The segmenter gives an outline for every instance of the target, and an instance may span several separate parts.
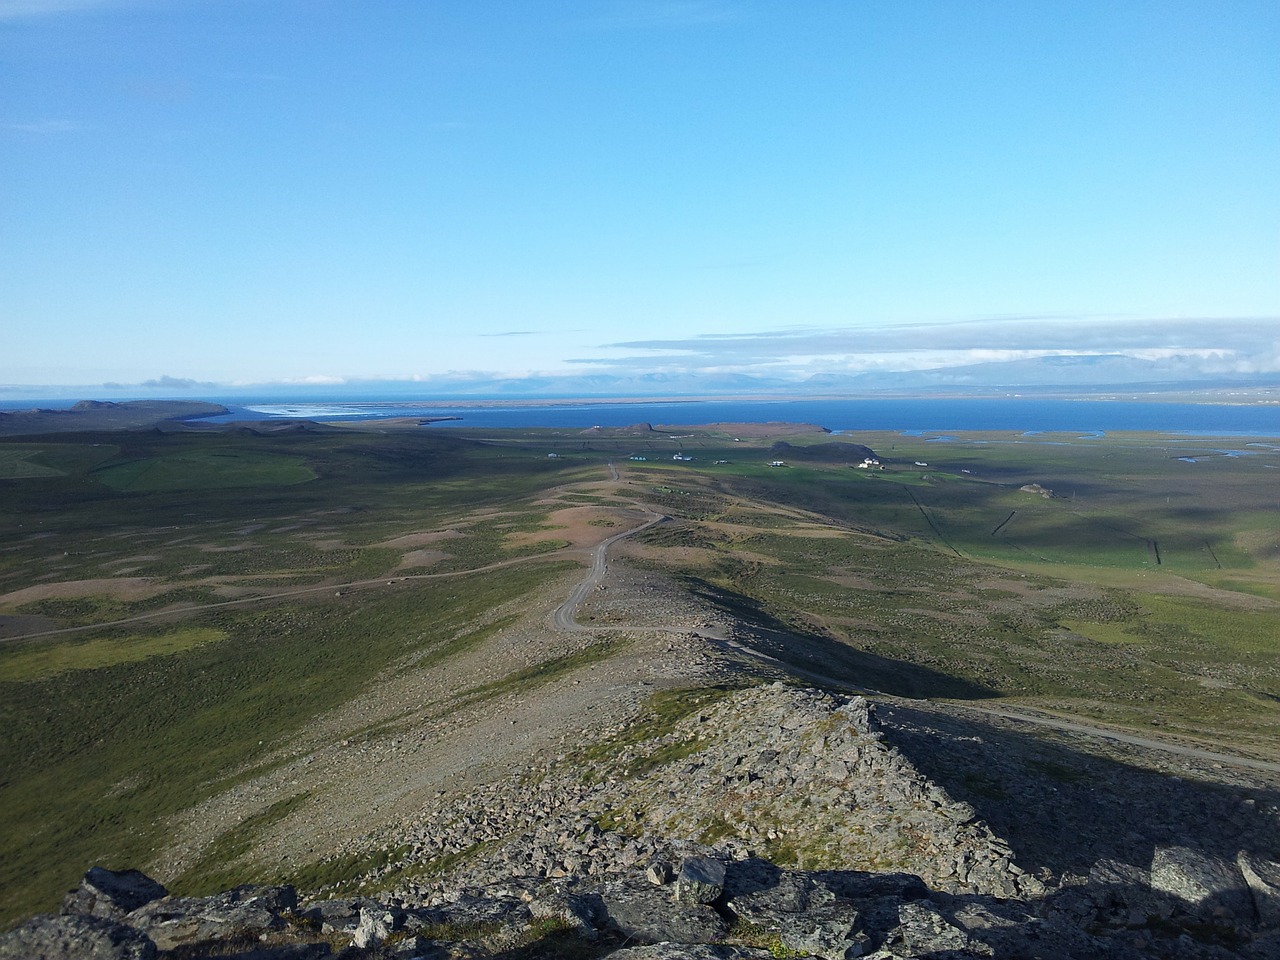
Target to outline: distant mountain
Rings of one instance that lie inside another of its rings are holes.
[[[198,401],[164,400],[145,400],[122,402],[83,400],[66,409],[48,409],[38,408],[0,413],[0,436],[58,433],[77,431],[141,429],[161,425],[171,426],[227,413],[227,408],[221,404]]]

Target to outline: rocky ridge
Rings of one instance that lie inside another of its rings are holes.
[[[234,957],[238,958],[381,957],[818,957],[829,958],[1069,957],[1272,958],[1280,955],[1280,867],[1274,847],[1275,803],[1244,805],[1220,825],[1205,821],[1201,835],[1182,830],[1100,856],[1085,870],[1052,870],[1037,857],[1022,861],[973,806],[927,776],[899,746],[922,736],[903,709],[778,684],[708,692],[679,715],[660,712],[613,728],[591,748],[567,742],[563,754],[466,793],[441,796],[410,823],[361,839],[357,849],[383,848],[386,862],[354,882],[314,891],[301,901],[292,887],[244,887],[207,898],[171,897],[159,884],[137,873],[92,869],[56,916],[37,917],[0,938],[0,957]],[[983,752],[953,732],[930,741],[939,752]]]

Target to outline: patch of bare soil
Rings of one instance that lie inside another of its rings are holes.
[[[256,589],[226,585],[220,585],[213,588],[213,594],[222,599],[237,599],[258,594],[262,592]]]
[[[409,551],[403,554],[400,561],[394,569],[398,571],[431,566],[452,556],[444,551],[419,549]]]
[[[860,591],[877,592],[886,589],[865,578],[852,575],[840,575],[838,576],[828,576],[821,579],[846,589]]]
[[[625,528],[616,511],[596,506],[574,506],[553,511],[548,516],[544,529],[517,533],[510,536],[507,542],[516,547],[549,539],[567,540],[575,548],[593,547],[607,537]]]
[[[164,591],[166,586],[154,583],[152,578],[140,577],[118,577],[116,578],[90,579],[39,584],[8,593],[0,596],[0,604],[20,604],[52,598],[63,599],[102,595],[128,600],[144,599]]]

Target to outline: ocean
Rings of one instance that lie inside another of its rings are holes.
[[[429,430],[478,428],[577,428],[626,426],[643,422],[658,425],[781,421],[811,423],[838,432],[891,431],[909,434],[935,434],[960,431],[1066,432],[1087,435],[1132,431],[1198,436],[1280,437],[1280,404],[1240,404],[1137,401],[1092,399],[976,398],[738,400],[722,399],[663,401],[546,400],[542,399],[444,400],[365,400],[354,396],[301,400],[266,397],[251,401],[241,397],[188,397],[223,403],[232,412],[205,422],[299,419],[355,421],[410,417],[453,417],[430,425]],[[73,401],[0,401],[0,410],[70,407]]]
[[[891,431],[907,433],[939,433],[978,430],[1103,434],[1125,430],[1187,435],[1280,437],[1280,404],[1230,405],[1226,404],[1011,398],[941,399],[764,400],[603,401],[527,401],[517,404],[495,400],[484,406],[439,401],[387,402],[340,400],[321,402],[224,402],[233,412],[216,420],[278,419],[369,420],[403,417],[458,417],[430,424],[429,429],[486,428],[577,428],[626,426],[643,422],[658,425],[782,421],[812,423],[838,432]]]

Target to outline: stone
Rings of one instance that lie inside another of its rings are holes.
[[[11,931],[0,935],[0,960],[154,960],[157,952],[155,943],[144,934],[113,919],[82,915],[46,915],[34,916]]]
[[[62,914],[78,914],[116,919],[123,919],[127,914],[152,901],[166,896],[169,892],[163,885],[137,870],[114,871],[95,865],[86,872],[79,886],[64,898],[61,908]]]
[[[1188,907],[1204,916],[1241,921],[1252,921],[1254,916],[1253,897],[1238,865],[1190,847],[1182,846],[1157,846],[1153,854],[1150,883],[1153,890],[1175,897]]]
[[[674,876],[671,866],[665,862],[656,861],[649,864],[646,870],[646,877],[652,883],[659,886],[665,885],[671,882]]]
[[[597,920],[595,906],[589,897],[554,892],[545,896],[535,898],[528,904],[531,917],[535,919],[558,919],[570,926],[577,934],[585,939],[597,939],[598,933],[595,925]]]
[[[829,960],[849,960],[863,955],[868,938],[856,929],[859,913],[853,905],[847,902],[838,902],[809,912],[778,919],[777,926],[783,946],[796,952]]]
[[[836,896],[827,887],[802,874],[781,872],[772,877],[761,878],[749,887],[735,870],[734,885],[735,892],[728,904],[730,911],[743,919],[762,925],[781,915],[803,913],[818,905],[830,904]]]
[[[684,859],[676,879],[675,895],[678,900],[685,903],[710,904],[719,899],[724,892],[726,871],[724,863],[711,857],[697,856]]]
[[[1241,851],[1237,857],[1237,865],[1251,894],[1258,919],[1261,925],[1269,928],[1280,927],[1280,863],[1257,856],[1246,851]]]
[[[598,893],[594,911],[602,925],[627,937],[646,943],[708,943],[720,939],[728,929],[727,921],[712,908],[703,904],[673,901],[667,893],[642,879],[626,878],[605,884]]]
[[[1167,918],[1174,910],[1168,897],[1152,891],[1149,871],[1120,861],[1105,858],[1095,862],[1090,871],[1087,885],[1080,893],[1093,904],[1098,920],[1113,925],[1127,926],[1141,924],[1151,917]]]
[[[146,933],[161,950],[259,935],[286,926],[281,914],[294,909],[298,903],[293,887],[242,886],[210,898],[166,897],[149,903],[129,914],[126,921]]]
[[[920,901],[900,905],[899,912],[900,927],[891,935],[890,942],[905,949],[908,956],[923,956],[928,957],[952,955],[961,955],[972,958],[993,956],[994,952],[991,947],[969,936],[965,931],[951,923],[936,910]]]
[[[660,943],[651,945],[625,948],[609,954],[610,960],[772,960],[773,954],[763,949],[724,945],[669,943]]]
[[[224,958],[224,960],[324,960],[333,956],[332,947],[327,943],[295,943],[259,947],[245,951],[237,949],[232,958]]]
[[[373,909],[366,907],[360,910],[360,919],[353,936],[353,945],[362,949],[379,946],[388,938],[396,927],[396,917],[394,913],[381,909]]]
[[[353,900],[327,900],[309,903],[306,908],[298,911],[301,917],[319,925],[322,932],[346,932],[353,933],[359,922],[361,906],[374,906],[373,901]]]

